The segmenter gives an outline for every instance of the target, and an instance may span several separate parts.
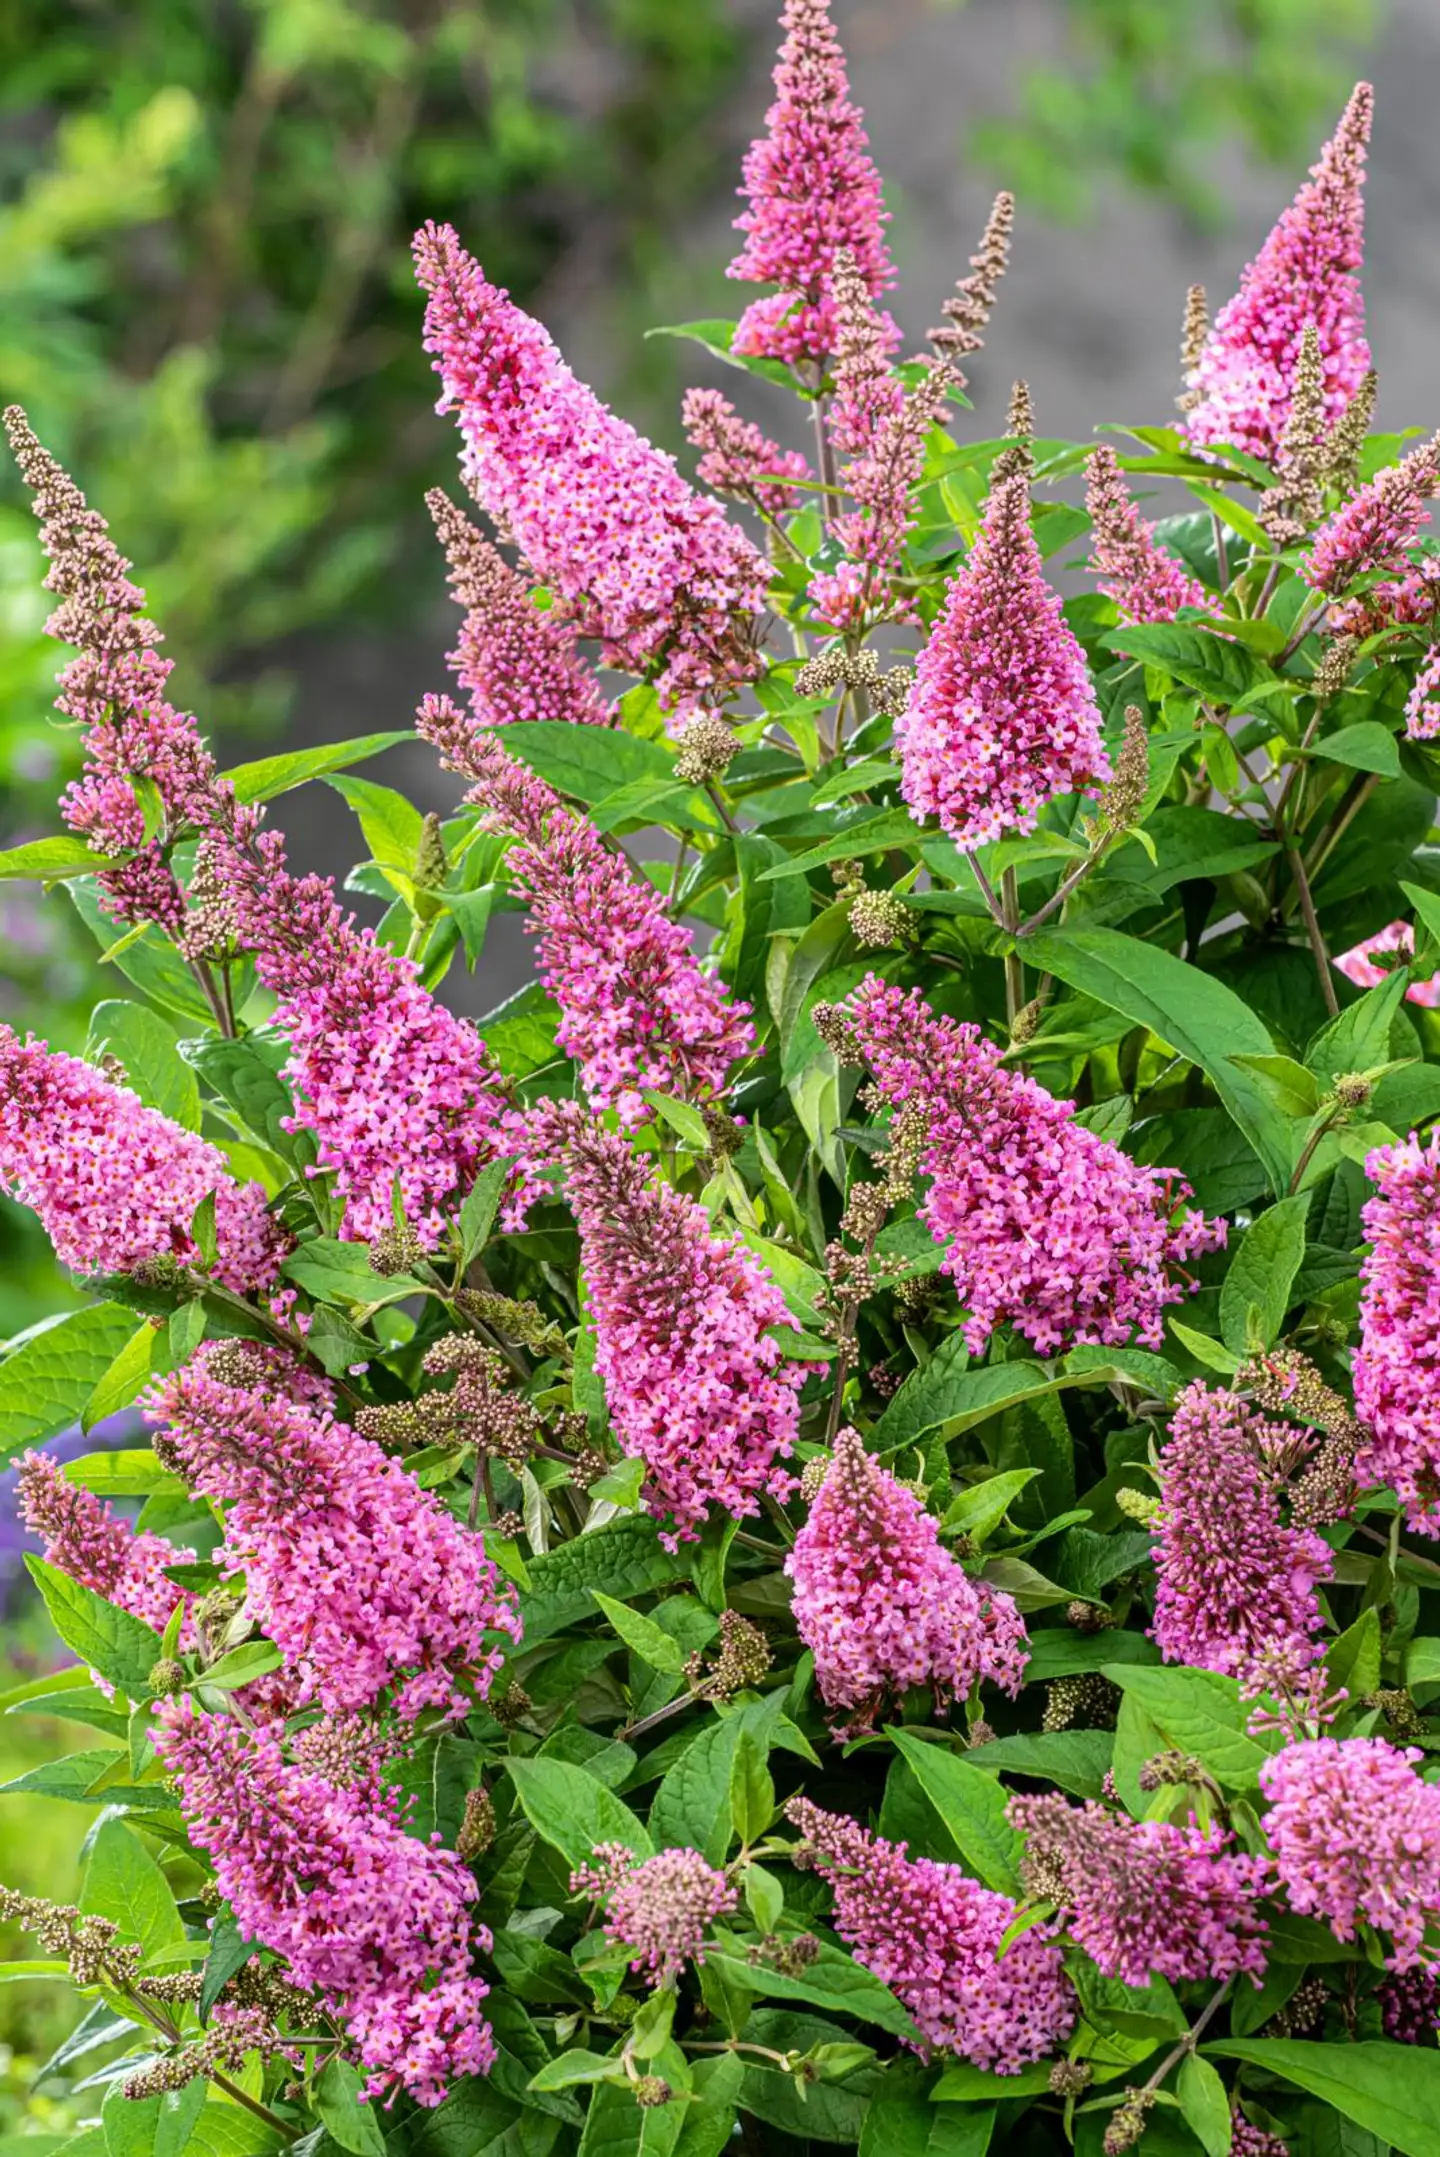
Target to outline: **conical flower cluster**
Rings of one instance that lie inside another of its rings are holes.
[[[21,1461],[16,1488],[23,1525],[43,1539],[47,1560],[93,1591],[161,1633],[185,1593],[165,1575],[165,1568],[192,1560],[196,1553],[149,1531],[137,1531],[100,1498],[68,1480],[55,1460],[42,1452],[28,1452]]]
[[[1421,1779],[1416,1764],[1425,1757],[1418,1748],[1400,1749],[1374,1737],[1304,1740],[1262,1763],[1259,1780],[1270,1805],[1262,1823],[1278,1876],[1292,1909],[1325,1922],[1340,1940],[1353,1941],[1362,1922],[1392,1936],[1388,1968],[1440,1967],[1440,1957],[1423,1943],[1426,1927],[1440,1923],[1440,1788]]]
[[[1123,620],[1139,623],[1173,621],[1182,607],[1205,609],[1209,603],[1205,590],[1156,539],[1154,529],[1130,497],[1116,453],[1107,444],[1091,453],[1087,467],[1087,506],[1091,520],[1091,559],[1101,591],[1114,601]]]
[[[1411,1531],[1440,1538],[1440,1135],[1423,1141],[1415,1137],[1373,1150],[1365,1168],[1377,1191],[1361,1212],[1364,1233],[1372,1248],[1362,1267],[1361,1340],[1353,1362],[1356,1412],[1371,1434],[1356,1460],[1357,1473],[1365,1486],[1391,1486],[1400,1497]]]

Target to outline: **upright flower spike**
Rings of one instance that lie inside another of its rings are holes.
[[[443,383],[442,409],[455,410],[466,447],[467,477],[480,503],[556,597],[580,635],[599,638],[605,662],[635,673],[653,673],[661,696],[674,704],[739,685],[756,673],[755,630],[769,579],[764,560],[718,505],[690,488],[671,459],[617,417],[569,370],[544,328],[489,282],[449,227],[425,226],[414,241],[417,274],[428,295],[425,343]]]
[[[1041,806],[1076,789],[1092,789],[1110,776],[1098,706],[1082,649],[1062,616],[1060,596],[1048,586],[1031,526],[1028,484],[1018,474],[993,489],[968,559],[950,584],[945,605],[918,660],[913,692],[895,727],[904,799],[918,818],[934,815],[957,845],[970,850],[1012,831],[1033,832]]]
[[[802,1796],[786,1805],[787,1816],[803,1837],[795,1862],[819,1873],[833,1891],[835,1928],[861,1965],[890,1987],[914,2020],[921,2039],[915,2050],[956,2055],[985,2070],[1008,2076],[1054,2051],[1071,2034],[1076,2018],[1076,2002],[1048,1926],[1031,1926],[1006,1946],[1001,1944],[1018,1911],[1011,1898],[979,1885],[960,1865],[907,1857],[905,1846],[871,1834],[852,1819],[823,1811]]]
[[[47,1560],[93,1591],[162,1633],[177,1604],[189,1598],[165,1573],[165,1567],[193,1560],[196,1554],[148,1531],[136,1531],[96,1495],[68,1481],[55,1459],[33,1450],[22,1458],[16,1488],[23,1525],[43,1539]]]
[[[174,664],[157,653],[162,633],[144,614],[145,594],[127,575],[131,565],[111,540],[106,522],[35,436],[21,407],[12,406],[4,413],[4,427],[22,479],[32,492],[44,550],[51,563],[44,585],[62,601],[46,624],[47,633],[78,653],[60,674],[56,709],[86,730],[84,773],[67,790],[61,805],[66,822],[102,856],[130,853],[132,858],[98,875],[105,910],[126,923],[152,921],[174,934],[184,921],[185,903],[163,849],[162,839],[186,824],[205,829],[223,813],[230,822],[247,820],[217,779],[216,766],[191,717],[172,707],[164,692]],[[150,785],[165,819],[165,833],[149,835],[136,781]]]
[[[1406,554],[1431,516],[1426,504],[1440,485],[1440,437],[1439,433],[1395,465],[1378,472],[1320,528],[1300,573],[1308,584],[1332,597],[1340,594],[1360,576],[1383,569],[1402,575],[1412,569]],[[1431,613],[1434,608],[1433,588],[1426,593]]]
[[[515,887],[530,905],[530,929],[540,937],[540,978],[562,1008],[556,1044],[581,1065],[581,1081],[595,1109],[614,1107],[628,1125],[649,1116],[642,1089],[651,1088],[693,1099],[722,1092],[730,1066],[754,1045],[747,1005],[731,1003],[722,983],[700,970],[684,927],[668,919],[658,894],[635,877],[623,857],[608,850],[588,820],[569,811],[550,787],[470,726],[447,700],[431,698],[421,708],[417,730],[440,749],[447,763],[475,782],[466,800],[480,803],[519,840],[506,862]]]
[[[1325,415],[1333,424],[1357,390],[1370,364],[1359,275],[1363,260],[1363,182],[1373,111],[1373,89],[1357,83],[1335,133],[1300,191],[1243,274],[1239,292],[1220,310],[1190,380],[1195,399],[1184,428],[1196,445],[1228,444],[1273,463],[1289,412],[1301,342],[1307,324],[1315,324],[1325,376]]]
[[[1229,1851],[1231,1837],[1221,1830],[1154,1820],[1134,1822],[1094,1801],[1072,1806],[1059,1791],[1012,1797],[1007,1812],[1012,1825],[1027,1839],[1021,1875],[1031,1895],[1056,1904],[1071,1936],[1104,1975],[1138,1987],[1158,1976],[1175,1981],[1202,1978],[1214,1984],[1243,1973],[1258,1985],[1264,1976],[1266,1923],[1257,1906],[1266,1884],[1266,1860]]]
[[[344,1207],[342,1236],[371,1242],[393,1225],[393,1195],[397,1182],[407,1220],[429,1250],[437,1246],[480,1169],[508,1148],[509,1107],[503,1081],[480,1035],[422,987],[415,962],[392,951],[339,909],[330,879],[289,876],[278,836],[266,835],[246,854],[229,851],[226,870],[242,943],[255,954],[258,976],[279,998],[274,1022],[290,1039],[286,1074],[298,1106],[290,1127],[315,1132],[320,1170],[330,1172]]]
[[[999,285],[1008,266],[1016,198],[1003,190],[994,200],[977,252],[970,259],[970,274],[959,281],[953,296],[942,304],[942,324],[927,332],[928,339],[938,356],[951,367],[961,388],[967,382],[960,363],[981,349]]]
[[[62,1264],[81,1274],[133,1274],[158,1259],[200,1266],[201,1254],[191,1232],[196,1209],[209,1194],[214,1194],[217,1280],[239,1294],[271,1287],[289,1243],[284,1231],[268,1214],[266,1194],[259,1184],[235,1185],[220,1149],[178,1125],[88,1064],[0,1026],[0,1187],[38,1215]]]
[[[1295,1440],[1292,1427],[1265,1422],[1230,1392],[1195,1382],[1180,1394],[1158,1465],[1160,1510],[1155,1562],[1158,1579],[1153,1634],[1166,1659],[1245,1678],[1257,1656],[1278,1651],[1302,1665],[1319,1657],[1322,1616],[1315,1589],[1332,1571],[1332,1553],[1315,1531],[1285,1524],[1276,1477],[1266,1463]]]
[[[1000,1051],[973,1024],[934,1014],[917,989],[908,994],[872,975],[839,1007],[819,1007],[815,1022],[839,1055],[868,1066],[880,1095],[896,1110],[914,1102],[927,1119],[922,1169],[933,1181],[919,1211],[936,1242],[947,1246],[942,1264],[969,1314],[964,1337],[979,1354],[997,1323],[1011,1324],[1046,1355],[1078,1342],[1121,1343],[1135,1335],[1159,1347],[1164,1309],[1186,1292],[1171,1274],[1196,1254],[1224,1243],[1224,1225],[1177,1209],[1190,1190],[1173,1172],[1141,1166],[1075,1120],[1074,1104],[1058,1100],[1027,1076],[1003,1067]]]
[[[1440,1957],[1423,1943],[1427,1925],[1440,1924],[1440,1789],[1420,1779],[1415,1766],[1424,1756],[1418,1748],[1395,1748],[1380,1738],[1304,1739],[1262,1763],[1259,1780],[1270,1805],[1262,1823],[1279,1881],[1293,1910],[1328,1924],[1339,1940],[1353,1941],[1362,1922],[1392,1936],[1386,1966],[1393,1971],[1440,1966]]]
[[[1433,649],[1418,673],[1408,697],[1405,709],[1407,738],[1418,741],[1429,741],[1440,737],[1440,645]]]
[[[244,1574],[250,1611],[296,1672],[299,1694],[339,1716],[387,1701],[408,1719],[429,1708],[462,1713],[468,1704],[462,1675],[482,1698],[503,1657],[486,1642],[487,1631],[520,1636],[514,1601],[485,1552],[483,1538],[464,1527],[396,1461],[322,1407],[286,1397],[280,1377],[248,1389],[217,1380],[204,1356],[154,1386],[144,1403],[159,1457],[198,1495],[227,1508],[222,1564]]]
[[[571,1894],[591,1896],[606,1906],[605,1933],[612,1943],[632,1951],[631,1971],[646,1973],[656,1987],[674,1986],[686,1965],[704,1962],[707,1929],[714,1920],[737,1909],[737,1889],[694,1848],[668,1848],[640,1862],[623,1843],[597,1845],[590,1860],[570,1875]]]
[[[1011,1597],[970,1579],[940,1541],[936,1523],[917,1497],[869,1455],[855,1430],[842,1428],[822,1487],[786,1561],[797,1630],[815,1658],[816,1683],[828,1709],[848,1711],[847,1731],[868,1727],[884,1701],[915,1685],[930,1685],[938,1713],[985,1677],[1013,1696],[1020,1688],[1029,1647],[1024,1623]]]
[[[1414,1137],[1375,1149],[1366,1160],[1366,1173],[1378,1189],[1362,1210],[1362,1227],[1372,1249],[1362,1266],[1361,1339],[1354,1360],[1355,1411],[1371,1436],[1356,1458],[1356,1470],[1363,1487],[1393,1487],[1406,1511],[1407,1526],[1420,1535],[1440,1538],[1440,1134],[1425,1141]]]
[[[694,1538],[710,1504],[740,1519],[756,1513],[761,1493],[787,1496],[794,1481],[778,1463],[793,1450],[804,1368],[784,1361],[772,1329],[795,1326],[774,1280],[737,1239],[713,1235],[703,1208],[668,1185],[651,1185],[645,1165],[624,1138],[588,1120],[574,1104],[551,1101],[532,1113],[527,1151],[530,1162],[559,1161],[565,1172],[567,1201],[575,1216],[597,1340],[596,1369],[603,1382],[614,1428],[627,1454],[644,1460],[648,1477],[641,1497],[648,1511],[669,1522],[660,1539],[669,1549]]]
[[[1182,607],[1208,609],[1210,602],[1206,591],[1156,539],[1154,529],[1131,499],[1114,449],[1102,444],[1091,454],[1087,467],[1087,506],[1092,523],[1091,559],[1101,591],[1113,600],[1124,620],[1140,623],[1173,621]]]
[[[848,249],[872,299],[895,283],[884,234],[888,217],[860,111],[851,100],[844,56],[830,16],[830,0],[787,0],[781,18],[785,34],[774,73],[776,97],[766,116],[767,134],[753,142],[744,160],[741,191],[750,206],[734,221],[746,242],[726,273],[735,280],[779,285],[779,293],[751,303],[737,325],[733,349],[740,354],[767,357],[821,371],[837,346],[832,274],[838,250]],[[886,333],[893,350],[900,334],[887,317]]]
[[[468,691],[476,723],[485,726],[537,720],[608,726],[611,719],[597,686],[576,652],[574,629],[552,610],[543,612],[533,603],[526,581],[438,487],[427,494],[426,501],[449,564],[449,581],[454,598],[467,611],[459,642],[448,659],[457,681]]]
[[[749,504],[770,518],[781,519],[794,509],[798,499],[796,483],[808,482],[811,473],[803,454],[782,449],[751,422],[745,420],[719,391],[693,387],[685,392],[681,418],[689,442],[701,454],[696,474],[705,486]]]
[[[476,1882],[453,1852],[405,1832],[397,1794],[366,1780],[345,1788],[285,1759],[279,1737],[271,1731],[246,1732],[231,1716],[200,1716],[186,1699],[161,1709],[157,1748],[177,1784],[192,1840],[211,1857],[220,1894],[230,1903],[242,1934],[286,1959],[293,1983],[316,1994],[347,2028],[376,2097],[404,2088],[421,2106],[438,2106],[457,2077],[488,2073],[496,2057],[493,2036],[481,2010],[489,1988],[472,1970],[473,1953],[491,1948],[490,1934],[470,1915]]]

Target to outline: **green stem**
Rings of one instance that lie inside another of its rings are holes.
[[[1025,1002],[1023,961],[1017,948],[1012,948],[1005,953],[1004,966],[1008,1024],[1012,1027]],[[1018,877],[1014,867],[1007,867],[1002,876],[1002,912],[1003,924],[1013,938],[1018,935],[1019,919]]]
[[[1292,840],[1286,839],[1286,852],[1296,889],[1328,1016],[1333,1019],[1338,1016],[1339,1010],[1329,955],[1316,912],[1310,885],[1299,850]]]

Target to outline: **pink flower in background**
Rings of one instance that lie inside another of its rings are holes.
[[[395,1712],[410,1719],[429,1708],[462,1713],[469,1704],[462,1676],[482,1698],[503,1658],[485,1638],[492,1631],[520,1637],[513,1593],[502,1584],[479,1534],[467,1530],[393,1458],[320,1406],[287,1398],[268,1381],[261,1391],[223,1383],[210,1374],[203,1356],[151,1389],[145,1403],[158,1455],[197,1494],[227,1507],[222,1562],[227,1571],[244,1574],[250,1612],[294,1668],[300,1698],[313,1697],[333,1715],[371,1707],[392,1693]]]
[[[674,462],[614,414],[568,369],[544,328],[490,283],[449,227],[425,226],[414,241],[417,274],[428,295],[425,342],[443,382],[443,408],[455,410],[465,440],[467,474],[479,501],[584,635],[599,638],[605,663],[654,678],[661,697],[673,705],[750,680],[758,669],[754,632],[769,580],[765,561],[714,501],[701,496],[683,480]]]
[[[393,1225],[392,1193],[398,1184],[407,1221],[430,1249],[439,1243],[480,1169],[509,1148],[509,1106],[504,1083],[480,1035],[421,985],[415,961],[394,952],[340,910],[330,879],[289,876],[278,837],[269,835],[248,856],[228,855],[227,868],[241,941],[255,953],[258,977],[279,996],[274,1022],[289,1038],[286,1072],[297,1106],[289,1127],[314,1131],[321,1170],[329,1171],[344,1206],[343,1237],[369,1242]]]
[[[1431,517],[1426,504],[1440,484],[1440,434],[1394,465],[1380,470],[1318,530],[1308,557],[1301,565],[1300,574],[1314,588],[1330,595],[1342,593],[1357,577],[1379,571],[1410,572],[1407,552]]]
[[[1154,1559],[1158,1581],[1152,1634],[1166,1659],[1245,1678],[1255,1656],[1277,1650],[1303,1664],[1319,1657],[1323,1619],[1315,1589],[1333,1570],[1332,1552],[1317,1533],[1285,1524],[1275,1480],[1265,1465],[1266,1446],[1282,1446],[1294,1435],[1287,1427],[1267,1423],[1232,1394],[1196,1381],[1179,1395],[1158,1464],[1160,1512]]]
[[[565,1171],[565,1197],[576,1219],[597,1344],[595,1369],[603,1382],[614,1430],[627,1454],[644,1460],[648,1477],[641,1498],[647,1510],[670,1523],[660,1535],[667,1548],[694,1539],[710,1504],[741,1519],[756,1513],[763,1491],[783,1498],[795,1485],[779,1463],[793,1448],[798,1422],[798,1394],[807,1366],[785,1361],[771,1330],[796,1326],[778,1286],[737,1238],[713,1234],[703,1208],[667,1184],[651,1184],[645,1163],[624,1138],[588,1120],[574,1104],[556,1101],[532,1111],[527,1151],[529,1162],[558,1161]]]
[[[1224,1243],[1225,1225],[1177,1208],[1190,1191],[1173,1172],[1141,1166],[1076,1121],[1073,1103],[1059,1101],[1028,1076],[1008,1069],[975,1025],[934,1014],[917,989],[907,994],[872,975],[833,1013],[849,1054],[869,1067],[880,1095],[895,1108],[917,1103],[927,1120],[922,1169],[933,1180],[919,1211],[936,1242],[947,1245],[943,1266],[969,1314],[964,1337],[977,1354],[997,1324],[1009,1323],[1047,1354],[1078,1342],[1123,1343],[1135,1334],[1159,1347],[1164,1309],[1187,1292],[1171,1275],[1191,1257]]]
[[[1011,1898],[981,1886],[956,1864],[908,1858],[905,1847],[870,1833],[852,1819],[823,1811],[802,1796],[786,1805],[786,1815],[803,1836],[796,1862],[821,1874],[834,1892],[834,1928],[853,1950],[855,1960],[886,1984],[910,2013],[923,2040],[915,2050],[957,2055],[988,2071],[1011,2075],[1053,2051],[1068,2038],[1076,2019],[1076,2001],[1048,1926],[1031,1926],[1002,1949],[1003,1936],[1018,1914]]]
[[[1011,1824],[1027,1839],[1021,1874],[1031,1895],[1057,1904],[1070,1935],[1104,1974],[1128,1985],[1144,1985],[1156,1977],[1218,1981],[1243,1973],[1258,1985],[1264,1974],[1266,1925],[1258,1907],[1268,1871],[1265,1859],[1230,1852],[1231,1837],[1217,1826],[1208,1830],[1157,1820],[1134,1821],[1092,1800],[1073,1806],[1060,1791],[1011,1797],[1008,1812]]]
[[[581,1083],[595,1109],[615,1107],[628,1125],[648,1118],[643,1088],[692,1098],[721,1093],[732,1065],[755,1045],[746,1004],[731,1002],[723,982],[700,969],[686,928],[668,917],[659,893],[637,878],[622,855],[607,848],[589,820],[567,809],[552,788],[466,722],[446,699],[430,698],[421,706],[417,730],[439,747],[447,763],[475,782],[466,800],[480,803],[519,840],[506,859],[514,887],[530,904],[530,929],[539,936],[540,979],[562,1009],[556,1045],[581,1065]]]
[[[1083,651],[1063,618],[1060,597],[1047,583],[1031,526],[1028,481],[1019,474],[993,488],[969,556],[949,585],[945,606],[918,659],[913,692],[894,729],[902,767],[901,793],[916,817],[937,816],[944,831],[962,848],[973,849],[1010,831],[1033,832],[1040,807],[1064,794],[1093,787],[1110,776],[1096,699]]]
[[[734,351],[821,368],[838,347],[832,276],[837,251],[848,249],[872,299],[895,283],[883,230],[889,219],[860,111],[851,100],[844,56],[830,16],[829,0],[786,0],[781,20],[785,34],[774,75],[776,97],[766,116],[767,133],[753,142],[744,159],[742,192],[750,205],[734,223],[747,237],[726,273],[735,280],[779,285],[779,293],[751,303],[736,327]],[[890,350],[899,344],[899,332],[886,316],[885,327]]]
[[[456,679],[468,692],[476,722],[482,726],[539,721],[608,725],[611,717],[595,682],[578,655],[573,626],[553,608],[544,611],[536,605],[526,581],[439,488],[425,497],[447,557],[452,596],[467,611],[458,646],[448,657]]]
[[[771,517],[781,519],[795,508],[799,497],[794,482],[807,482],[811,474],[806,459],[799,452],[783,450],[756,426],[742,417],[720,391],[693,387],[685,392],[681,417],[688,440],[701,455],[696,474],[704,485],[752,504]]]
[[[1385,980],[1390,969],[1376,963],[1381,958],[1392,955],[1403,960],[1413,959],[1415,949],[1414,928],[1409,922],[1396,921],[1335,958],[1333,962],[1339,971],[1356,986],[1366,989],[1378,986]],[[1406,989],[1405,1000],[1427,1008],[1440,1007],[1440,972],[1426,980],[1412,982]]]
[[[0,1023],[0,1187],[38,1214],[61,1262],[80,1274],[129,1274],[160,1258],[194,1267],[203,1263],[190,1229],[198,1206],[212,1192],[217,1253],[215,1278],[240,1294],[272,1285],[290,1240],[268,1213],[265,1191],[256,1183],[237,1186],[219,1149],[162,1114],[85,1062],[18,1035]]]
[[[1392,1486],[1405,1507],[1408,1527],[1419,1534],[1440,1538],[1440,1134],[1425,1142],[1414,1137],[1375,1149],[1366,1160],[1366,1173],[1378,1189],[1362,1210],[1362,1229],[1372,1248],[1362,1265],[1361,1338],[1353,1364],[1356,1411],[1371,1436],[1356,1458],[1357,1473],[1364,1487]]]
[[[217,1884],[243,1935],[285,1958],[294,1983],[315,1993],[346,2026],[377,2097],[405,2088],[422,2106],[439,2105],[455,2077],[488,2073],[496,2058],[493,2036],[481,2010],[489,1988],[471,1969],[474,1952],[490,1950],[491,1936],[470,1914],[476,1882],[454,1853],[405,1832],[398,1795],[368,1780],[342,1787],[285,1759],[277,1734],[245,1731],[231,1716],[199,1716],[187,1699],[161,1708],[157,1744],[169,1773],[176,1779],[191,1837],[213,1860]]]
[[[1407,699],[1405,711],[1407,737],[1412,740],[1427,741],[1440,737],[1440,645],[1429,654],[1418,674]]]
[[[1362,265],[1365,160],[1373,113],[1373,89],[1363,81],[1355,87],[1334,136],[1326,145],[1307,182],[1242,275],[1240,290],[1220,311],[1190,382],[1199,399],[1183,425],[1193,444],[1229,444],[1273,464],[1288,416],[1301,340],[1308,324],[1316,326],[1325,376],[1325,417],[1333,424],[1358,389],[1370,363],[1359,274]]]
[[[195,1552],[148,1531],[137,1532],[98,1497],[69,1480],[55,1459],[32,1450],[21,1461],[17,1486],[20,1514],[25,1526],[44,1540],[46,1559],[85,1586],[162,1633],[178,1603],[191,1601],[187,1592],[165,1576],[164,1568],[195,1559]]]
[[[1392,1936],[1387,1968],[1397,1971],[1437,1964],[1437,1955],[1422,1944],[1426,1926],[1440,1921],[1440,1788],[1422,1781],[1414,1765],[1425,1757],[1418,1748],[1399,1749],[1376,1737],[1339,1739],[1302,1740],[1262,1763],[1258,1774],[1270,1807],[1262,1822],[1280,1884],[1294,1910],[1327,1923],[1340,1940],[1353,1941],[1361,1922]]]
[[[667,1848],[642,1862],[623,1843],[597,1845],[589,1861],[571,1873],[570,1892],[600,1900],[606,1907],[605,1933],[613,1944],[633,1951],[632,1972],[645,1972],[657,1987],[674,1986],[686,1965],[704,1961],[706,1929],[717,1918],[732,1913],[739,1903],[736,1888],[694,1848]]]
[[[1182,606],[1208,610],[1210,600],[1203,586],[1157,541],[1155,530],[1132,501],[1115,450],[1103,444],[1093,451],[1088,461],[1087,506],[1091,520],[1091,563],[1101,590],[1114,601],[1123,619],[1138,623],[1173,621]]]
[[[857,1432],[847,1427],[836,1437],[833,1460],[784,1567],[792,1582],[795,1626],[815,1658],[816,1683],[827,1708],[852,1711],[852,1727],[867,1727],[885,1698],[926,1683],[932,1688],[937,1714],[984,1676],[1013,1696],[1020,1688],[1029,1647],[1024,1622],[1010,1597],[970,1578],[940,1542],[937,1524],[916,1496],[868,1454]]]

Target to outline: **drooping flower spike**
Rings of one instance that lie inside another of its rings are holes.
[[[1440,486],[1440,438],[1438,434],[1398,463],[1381,470],[1321,527],[1300,573],[1315,589],[1333,596],[1343,593],[1358,577],[1383,569],[1404,577],[1408,585],[1411,569],[1407,552],[1431,517],[1426,504]],[[1434,583],[1427,579],[1420,597],[1428,612],[1434,612]]]
[[[25,1526],[43,1540],[47,1560],[96,1593],[162,1633],[177,1605],[190,1599],[166,1574],[164,1568],[194,1559],[196,1553],[149,1531],[137,1531],[98,1496],[68,1480],[57,1461],[42,1452],[30,1451],[21,1461],[17,1483],[20,1516]]]
[[[1325,379],[1325,418],[1333,425],[1360,387],[1370,364],[1359,275],[1363,260],[1363,183],[1374,101],[1371,85],[1361,82],[1355,88],[1338,125],[1306,182],[1243,274],[1239,292],[1220,310],[1190,380],[1194,401],[1183,425],[1196,445],[1229,444],[1270,463],[1275,460],[1289,414],[1301,344],[1307,325],[1315,324]]]

